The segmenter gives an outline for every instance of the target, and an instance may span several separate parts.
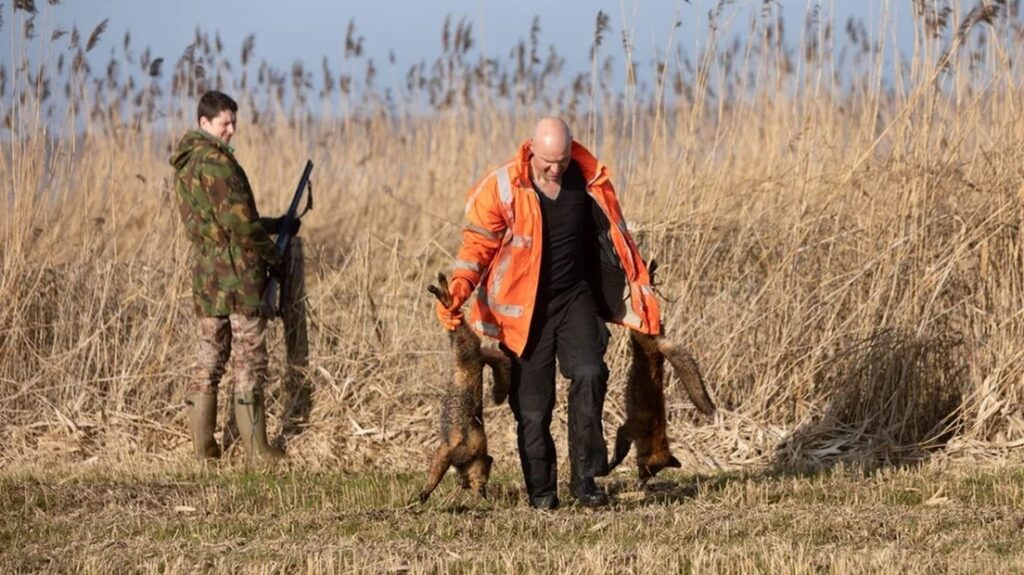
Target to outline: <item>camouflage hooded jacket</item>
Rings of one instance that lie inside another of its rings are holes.
[[[182,138],[169,161],[175,170],[175,183],[181,217],[192,244],[193,264],[193,300],[197,315],[211,317],[236,313],[253,316],[260,313],[262,292],[266,281],[268,265],[277,265],[281,258],[274,243],[258,220],[259,216],[247,177],[228,146],[222,141],[200,130],[192,130]]]

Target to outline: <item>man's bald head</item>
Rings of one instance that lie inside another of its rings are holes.
[[[531,142],[533,153],[545,156],[560,155],[567,152],[571,149],[572,135],[569,127],[563,120],[553,117],[545,117],[537,122]]]
[[[568,126],[563,120],[552,117],[541,118],[535,126],[534,134],[530,142],[530,149],[533,155],[531,159],[532,177],[536,183],[548,186],[556,186],[561,183],[561,178],[569,164],[571,157],[572,134]]]

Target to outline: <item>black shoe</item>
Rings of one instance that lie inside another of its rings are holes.
[[[573,494],[581,505],[589,508],[602,507],[609,504],[610,500],[605,491],[598,487],[593,478],[586,478],[581,480],[578,484],[574,485],[572,489]]]
[[[546,495],[529,498],[529,503],[531,507],[540,510],[556,510],[559,506],[559,501],[557,495],[552,494],[550,495]]]

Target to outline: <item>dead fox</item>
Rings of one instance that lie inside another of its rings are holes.
[[[630,450],[631,445],[635,445],[639,480],[644,481],[654,476],[665,467],[681,467],[680,463],[670,452],[667,435],[667,423],[664,392],[664,375],[666,358],[672,366],[695,406],[704,414],[712,415],[716,409],[706,390],[696,362],[687,352],[660,336],[651,336],[630,330],[632,360],[625,389],[626,421],[617,429],[614,456],[609,465],[609,471],[621,463]]]
[[[509,359],[499,350],[482,347],[480,339],[464,322],[449,334],[454,353],[455,374],[445,391],[441,407],[440,432],[441,443],[432,458],[427,483],[419,495],[420,502],[425,502],[451,465],[460,473],[462,488],[471,488],[486,499],[486,488],[493,459],[487,454],[487,443],[483,419],[483,365],[491,366],[494,379],[492,395],[495,404],[501,404],[507,396],[511,379]],[[445,306],[450,305],[451,298],[446,277],[438,273],[438,286],[429,286],[428,290]]]
[[[713,415],[716,409],[707,391],[697,363],[691,355],[679,346],[666,339],[663,335],[653,336],[630,330],[632,360],[627,379],[625,394],[626,408],[626,420],[617,430],[614,455],[608,467],[609,472],[620,463],[629,452],[631,445],[636,445],[639,480],[645,481],[667,467],[681,467],[680,463],[670,452],[667,435],[667,423],[664,392],[665,360],[671,365],[690,399],[700,412],[709,416]],[[657,264],[651,261],[650,272],[652,277]]]

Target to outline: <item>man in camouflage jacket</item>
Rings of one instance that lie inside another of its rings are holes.
[[[181,217],[192,245],[192,287],[194,308],[199,318],[197,366],[189,390],[189,426],[197,458],[218,458],[221,451],[214,437],[217,413],[217,390],[230,358],[235,379],[232,401],[241,439],[249,458],[278,459],[284,453],[268,444],[262,390],[266,378],[267,354],[265,335],[266,318],[262,315],[262,296],[268,272],[282,275],[283,260],[269,234],[284,231],[294,233],[298,229],[280,230],[282,219],[260,219],[247,177],[235,157],[229,142],[235,131],[237,104],[223,92],[211,91],[203,95],[198,106],[198,127],[183,136],[169,162],[175,168],[175,183]]]

